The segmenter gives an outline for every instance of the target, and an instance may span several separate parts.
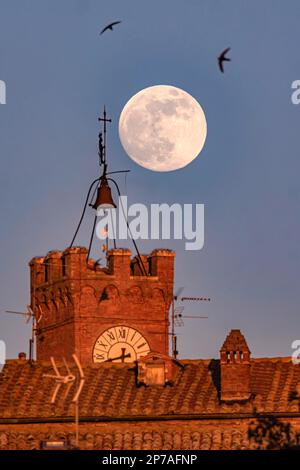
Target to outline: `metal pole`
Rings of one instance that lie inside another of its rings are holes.
[[[174,359],[178,358],[177,357],[178,352],[177,349],[177,336],[174,336],[174,349],[175,347],[174,354]]]
[[[76,447],[79,448],[79,406],[78,399],[75,403],[75,417],[76,435]]]
[[[172,333],[171,331],[172,337],[172,357],[175,358],[175,348],[176,350],[175,341],[175,320],[174,315],[175,317],[174,306],[174,294],[172,297],[172,316],[171,325]]]
[[[91,251],[94,235],[97,219],[97,215],[96,213],[94,220],[93,229],[92,227],[92,232],[89,245],[88,251],[86,259],[87,263],[88,262]]]
[[[35,327],[35,318],[33,314],[32,316],[32,335],[30,340],[29,341],[29,363],[31,364],[33,360],[34,347],[34,343]]]
[[[145,267],[136,243],[135,240],[132,235],[128,221],[124,209],[121,199],[121,195],[119,187],[115,180],[111,178],[107,178],[107,181],[109,181],[113,182],[117,190],[119,198],[120,204],[129,234],[130,234],[132,242],[135,248],[137,254],[139,266],[142,273],[143,271],[143,275],[148,276],[148,274]]]

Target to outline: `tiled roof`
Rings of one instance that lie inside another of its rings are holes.
[[[87,450],[200,450],[245,450],[254,446],[249,442],[247,430],[231,429],[221,430],[217,429],[200,431],[196,428],[190,431],[187,430],[161,431],[158,426],[157,430],[143,431],[109,432],[103,433],[93,429],[89,432],[80,432],[79,439],[80,448]],[[64,439],[71,445],[75,445],[74,437],[74,433],[68,432],[53,432],[47,433],[39,432],[38,434],[27,432],[0,432],[0,449],[15,449],[26,450],[39,449],[42,440],[57,440]]]
[[[217,415],[253,413],[254,407],[259,412],[299,413],[298,402],[290,400],[290,395],[300,383],[300,366],[293,364],[289,358],[270,358],[266,359],[251,359],[251,399],[243,403],[220,403],[219,398],[220,376],[219,369],[221,364],[216,360],[181,360],[182,368],[178,367],[173,385],[161,386],[137,386],[135,364],[94,364],[84,368],[86,380],[80,398],[80,417],[86,417],[104,419],[134,418],[138,419],[156,417],[197,416],[201,415],[209,417]],[[65,384],[60,388],[55,405],[49,403],[56,384],[53,379],[43,377],[44,374],[53,374],[51,363],[39,362],[30,363],[23,360],[12,360],[7,362],[0,375],[0,420],[13,418],[33,419],[62,418],[74,415],[72,400],[76,388],[74,383],[65,399]],[[78,373],[73,366],[74,375]],[[59,368],[63,373],[63,364]]]

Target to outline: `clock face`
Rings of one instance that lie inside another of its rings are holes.
[[[118,326],[112,327],[103,332],[96,342],[93,351],[93,362],[133,362],[139,358],[146,355],[151,351],[148,343],[144,337],[136,330],[127,326],[119,325]]]

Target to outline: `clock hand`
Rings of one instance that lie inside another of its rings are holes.
[[[131,356],[131,354],[129,353],[123,356],[121,355],[117,357],[107,359],[105,362],[110,362],[120,359],[124,359],[128,357],[129,359]]]
[[[107,362],[111,362],[115,360],[121,359],[121,360],[123,363],[125,358],[130,358],[131,356],[131,354],[129,353],[125,354],[126,348],[121,348],[122,350],[122,354],[120,356],[112,358],[107,359],[106,363]]]

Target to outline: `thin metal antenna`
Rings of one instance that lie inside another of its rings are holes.
[[[63,375],[60,373],[55,361],[54,357],[51,356],[50,360],[55,374],[43,374],[44,377],[55,379],[56,385],[56,387],[52,396],[51,400],[51,404],[55,403],[58,392],[63,384],[73,383],[75,380],[75,375],[70,373],[70,370],[67,369],[67,374]]]
[[[205,319],[209,317],[205,316],[182,315],[184,308],[183,306],[177,307],[175,309],[175,301],[211,301],[211,298],[207,297],[179,297],[185,287],[180,287],[175,293],[172,297],[171,310],[171,327],[172,349],[172,356],[175,360],[178,354],[177,345],[177,337],[175,334],[175,327],[180,327],[184,326],[183,318],[192,319]]]
[[[65,392],[63,396],[63,400],[66,399],[71,388],[76,379],[75,375],[71,373],[69,366],[65,358],[62,358],[62,362],[63,362],[67,372],[67,374],[63,375],[60,373],[55,361],[54,357],[51,356],[50,360],[55,374],[43,374],[43,377],[55,379],[56,386],[52,395],[51,400],[51,404],[55,403],[58,393],[62,385],[67,385]],[[76,354],[72,354],[72,357],[79,372],[79,376],[80,378],[78,387],[73,397],[72,402],[75,406],[75,416],[76,438],[76,448],[79,448],[79,398],[83,388],[85,381],[84,373],[80,362]]]
[[[186,301],[206,301],[210,302],[211,300],[211,298],[207,297],[182,297],[179,299],[177,300]]]
[[[172,356],[175,360],[176,359],[178,354],[177,347],[177,338],[175,334],[175,301],[177,301],[180,294],[184,289],[184,287],[180,287],[172,297],[172,304],[171,323],[171,332],[172,352]]]
[[[189,315],[183,315],[184,307],[182,306],[175,308],[174,322],[176,327],[180,327],[184,326],[184,318],[189,319],[206,319],[209,317],[207,316]]]
[[[3,313],[6,313],[18,315],[22,315],[25,319],[26,324],[28,324],[31,318],[32,322],[32,330],[31,337],[29,340],[29,360],[30,364],[33,360],[34,346],[34,340],[37,329],[37,325],[41,320],[43,316],[43,313],[40,305],[38,305],[38,307],[40,314],[37,318],[37,316],[34,312],[30,305],[26,305],[26,311],[24,312],[15,311],[7,310]]]
[[[85,382],[84,374],[79,360],[75,354],[72,355],[72,356],[77,367],[79,371],[80,379],[79,386],[76,393],[75,394],[72,401],[75,405],[75,415],[76,435],[76,447],[79,448],[79,398]]]
[[[174,296],[172,296],[172,306],[171,325],[171,332],[172,350],[172,356],[175,360],[177,358],[178,350],[177,352],[176,345],[175,326],[175,315]]]
[[[184,326],[184,323],[182,319],[182,313],[184,309],[184,307],[176,307],[174,311],[174,322],[176,327],[179,327]]]

